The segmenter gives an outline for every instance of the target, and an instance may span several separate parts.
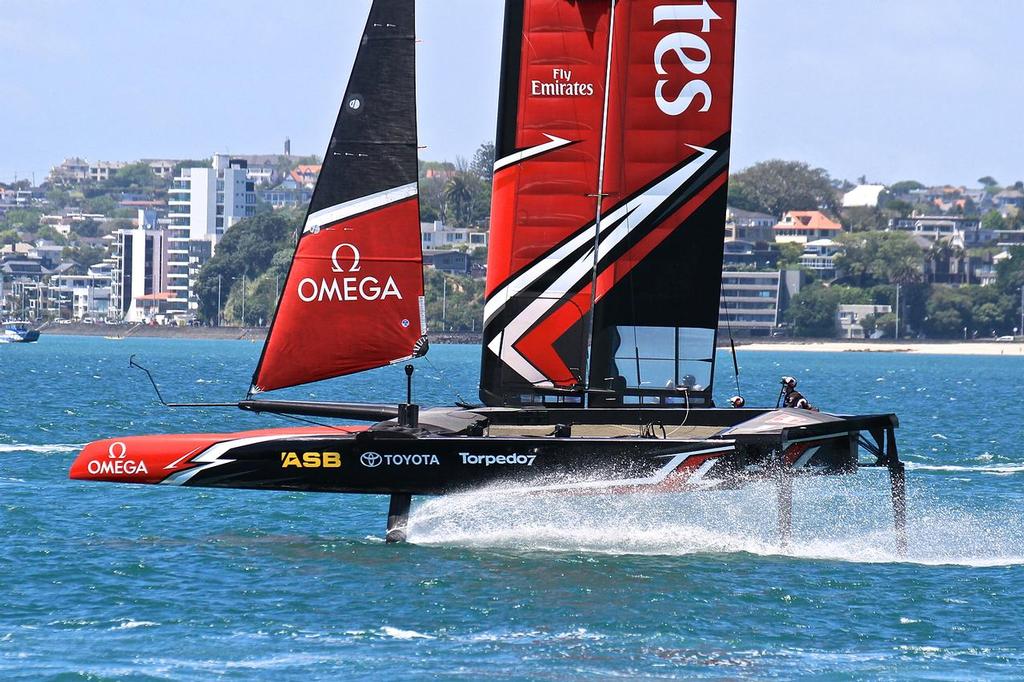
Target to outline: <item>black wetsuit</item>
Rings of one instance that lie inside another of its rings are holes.
[[[809,403],[803,395],[798,391],[794,389],[794,390],[787,392],[784,399],[783,406],[789,408],[812,409]]]

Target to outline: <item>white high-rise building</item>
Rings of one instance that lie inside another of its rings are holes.
[[[214,154],[212,168],[184,168],[178,177],[174,178],[169,193],[169,217],[171,221],[168,240],[167,263],[168,290],[172,293],[167,311],[170,315],[184,319],[193,317],[199,304],[193,290],[193,284],[200,268],[214,253],[217,242],[224,232],[239,220],[255,214],[255,198],[254,183],[247,178],[247,161]]]
[[[166,268],[167,230],[158,229],[155,212],[148,210],[139,210],[138,227],[133,229],[122,229],[117,232],[111,276],[111,292],[108,319],[116,321],[138,322],[145,321],[146,313],[143,309],[148,298],[154,300],[165,295],[168,282]]]

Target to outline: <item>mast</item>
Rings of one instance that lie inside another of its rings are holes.
[[[415,100],[415,17],[413,0],[375,0],[371,7],[348,84],[279,302],[252,383],[252,392],[266,391],[349,374],[401,361],[425,352],[425,324],[417,178],[418,174]]]

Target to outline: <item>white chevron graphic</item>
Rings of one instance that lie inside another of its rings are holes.
[[[593,225],[588,225],[580,230],[573,238],[546,258],[530,267],[511,281],[501,291],[496,291],[485,305],[485,324],[509,301],[550,270],[557,268],[562,271],[557,279],[551,284],[490,341],[487,348],[527,381],[537,387],[550,387],[554,384],[516,350],[515,346],[536,321],[548,313],[569,289],[592,269],[594,261],[593,248],[588,249],[572,263],[565,264],[564,259],[583,245],[594,240]],[[692,145],[686,145],[701,155],[670,175],[641,195],[621,205],[601,219],[598,257],[598,263],[627,236],[631,229],[630,224],[640,223],[669,200],[670,196],[701,170],[717,152],[713,150]]]
[[[572,141],[545,133],[544,136],[548,138],[550,141],[509,155],[498,160],[494,164],[494,170],[497,171],[504,167],[518,163],[528,158],[536,156],[572,143]]]

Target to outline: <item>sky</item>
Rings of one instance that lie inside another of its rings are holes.
[[[68,155],[94,160],[133,160],[139,158],[204,158],[215,152],[246,154],[281,152],[286,135],[295,154],[323,154],[369,6],[369,0],[281,0],[141,2],[137,0],[0,0],[0,181],[44,176]],[[1006,184],[1024,177],[1024,54],[1020,29],[1024,22],[1024,0],[739,0],[732,164],[734,171],[769,158],[800,160],[827,169],[834,177],[887,183],[902,180],[973,185],[986,174]],[[478,144],[494,138],[503,4],[502,0],[420,0],[417,12],[420,157],[437,160],[471,157]]]

